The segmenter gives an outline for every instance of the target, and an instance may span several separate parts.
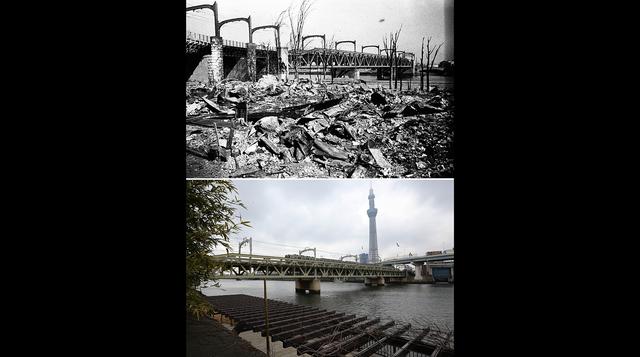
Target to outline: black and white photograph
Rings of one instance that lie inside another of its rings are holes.
[[[186,6],[186,176],[193,178],[453,178],[455,165],[453,145],[455,132],[453,0],[349,1],[327,0],[269,0],[206,1],[188,0]]]

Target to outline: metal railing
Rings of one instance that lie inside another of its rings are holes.
[[[189,40],[209,44],[211,36],[202,34],[195,32],[187,30],[186,33],[186,39]],[[223,46],[239,48],[248,48],[248,43],[240,41],[228,40],[223,40]],[[266,50],[275,51],[276,49],[270,46],[269,47],[262,45],[257,45],[256,49],[262,50]]]

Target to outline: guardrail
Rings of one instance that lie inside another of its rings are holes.
[[[204,43],[209,44],[210,42],[211,35],[206,35],[186,30],[186,39],[188,40],[200,42]],[[239,41],[229,40],[223,40],[223,46],[239,48],[247,48],[248,43],[243,42]],[[276,49],[270,46],[258,45],[255,47],[260,50],[267,50],[274,51]]]

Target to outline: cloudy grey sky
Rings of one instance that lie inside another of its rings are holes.
[[[432,36],[435,43],[445,42],[437,57],[436,63],[445,59],[453,60],[453,41],[452,21],[445,23],[445,8],[453,9],[453,0],[322,0],[315,0],[304,29],[304,35],[325,34],[328,42],[334,34],[336,40],[356,40],[358,52],[361,45],[377,44],[382,47],[382,37],[392,31],[396,31],[402,24],[402,31],[398,43],[399,49],[412,52],[419,58],[422,36]],[[273,24],[280,12],[288,8],[290,4],[294,4],[294,8],[298,9],[300,0],[217,0],[220,21],[231,18],[252,16],[252,27]],[[187,13],[187,30],[213,36],[213,16],[210,9]],[[224,39],[248,42],[248,30],[246,22],[235,22],[224,25],[220,33]],[[274,42],[273,31],[264,30],[254,33],[254,43]],[[214,0],[186,0],[187,6],[203,4],[212,4]],[[282,42],[285,46],[289,38],[289,27],[287,19],[287,28],[281,29]],[[322,47],[322,39],[310,39],[312,47]],[[350,44],[341,44],[339,49],[350,49]],[[445,34],[445,28],[450,28],[449,34]],[[369,48],[367,52],[376,50]],[[446,12],[452,15],[451,11]]]
[[[341,255],[367,253],[369,231],[367,214],[369,186],[372,182],[378,213],[376,219],[377,223],[379,254],[383,259],[411,253],[422,254],[430,250],[448,249],[453,247],[453,180],[259,180],[233,180],[247,209],[239,209],[242,218],[251,221],[252,228],[246,228],[231,240],[235,252],[242,237],[253,237],[253,254],[282,256],[286,254],[297,254],[299,249],[316,246],[318,257],[337,258]],[[242,249],[248,253],[248,245]],[[225,252],[219,249],[216,254]]]

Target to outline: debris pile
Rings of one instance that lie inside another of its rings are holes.
[[[426,94],[416,91],[394,92],[380,87],[374,88],[359,80],[338,84],[316,83],[304,78],[286,82],[268,74],[254,83],[226,79],[210,89],[202,85],[187,85],[186,101],[187,177],[335,177],[339,178],[402,177],[453,177],[453,129],[454,103],[452,93],[435,89]]]

